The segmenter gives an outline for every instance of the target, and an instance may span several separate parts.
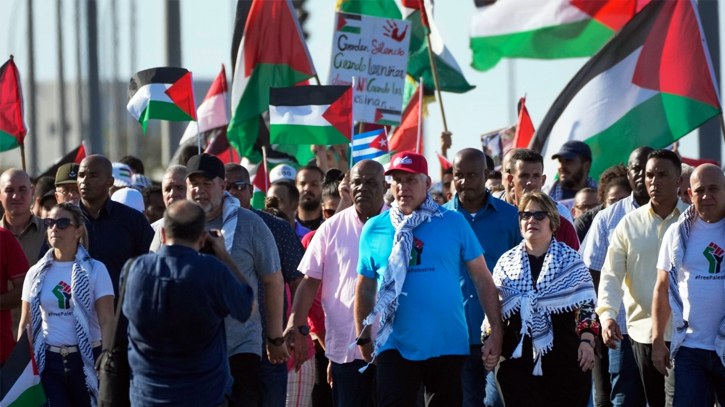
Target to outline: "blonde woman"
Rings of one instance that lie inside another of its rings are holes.
[[[112,335],[113,301],[114,295],[109,273],[102,263],[91,258],[84,246],[88,240],[83,215],[79,207],[70,203],[62,203],[55,206],[44,221],[47,228],[47,236],[51,249],[27,273],[23,286],[22,301],[21,327],[30,326],[40,377],[50,406],[97,406],[98,380],[94,366],[96,360],[102,351],[101,343],[108,344]]]

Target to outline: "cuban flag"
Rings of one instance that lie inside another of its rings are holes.
[[[389,153],[387,136],[384,128],[382,129],[376,130],[359,134],[353,135],[352,152],[353,164],[366,159],[374,159]]]

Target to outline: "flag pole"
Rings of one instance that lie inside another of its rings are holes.
[[[438,99],[442,116],[444,131],[448,133],[447,123],[445,115],[443,103],[439,83],[438,76],[432,49],[431,43],[430,30],[426,35],[428,43],[428,49],[429,59],[431,67],[434,84]],[[442,148],[442,155],[447,158],[447,148]]]
[[[320,80],[317,74],[316,73],[312,76],[314,77],[316,81],[318,86],[322,85],[321,84]]]
[[[24,145],[22,145],[20,146],[22,165],[23,171],[26,171],[27,173],[26,167],[26,163],[25,150]]]
[[[266,146],[262,144],[262,152],[263,158],[262,169],[265,173],[264,179],[265,185],[265,197],[270,186],[268,185],[269,179],[267,169],[267,155]]]
[[[723,113],[722,111],[719,115],[720,126],[723,137],[725,140],[725,122],[723,117]]]
[[[423,93],[423,78],[421,75],[420,79],[418,92],[419,96],[418,105],[419,103],[418,112],[418,127],[417,136],[416,149],[416,153],[420,154],[421,147],[422,129],[422,115]]]
[[[351,128],[350,147],[349,149],[350,153],[349,158],[350,156],[350,164],[355,165],[354,160],[352,154],[353,147],[354,131],[354,103],[355,81],[355,76],[352,76],[351,85],[351,99],[352,97],[351,104]],[[361,132],[363,123],[362,120],[359,124],[359,132]]]

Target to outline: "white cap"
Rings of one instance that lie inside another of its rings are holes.
[[[279,181],[289,180],[293,182],[295,181],[296,174],[297,172],[295,168],[289,165],[285,164],[280,164],[271,169],[269,175],[270,183],[273,183]]]
[[[114,162],[112,164],[113,170],[114,186],[119,187],[130,187],[133,185],[132,176],[133,178],[133,173],[131,169],[128,165],[122,163]]]
[[[121,203],[127,206],[137,210],[143,214],[145,207],[142,194],[138,190],[128,187],[117,190],[117,191],[112,194],[111,200]]]

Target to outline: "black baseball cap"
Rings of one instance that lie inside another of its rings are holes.
[[[78,175],[79,165],[75,163],[66,163],[59,167],[56,173],[55,177],[55,181],[54,185],[57,186],[65,184],[76,184]]]
[[[570,140],[563,144],[559,152],[552,156],[552,159],[558,159],[559,157],[563,157],[567,159],[573,159],[579,156],[587,157],[590,161],[592,159],[592,155],[590,147],[585,143],[581,141],[575,140]]]
[[[203,153],[203,154],[192,156],[187,163],[187,172],[186,176],[187,178],[193,175],[198,174],[202,175],[208,179],[212,180],[217,177],[224,179],[225,175],[225,170],[224,165],[220,159],[213,155]]]

